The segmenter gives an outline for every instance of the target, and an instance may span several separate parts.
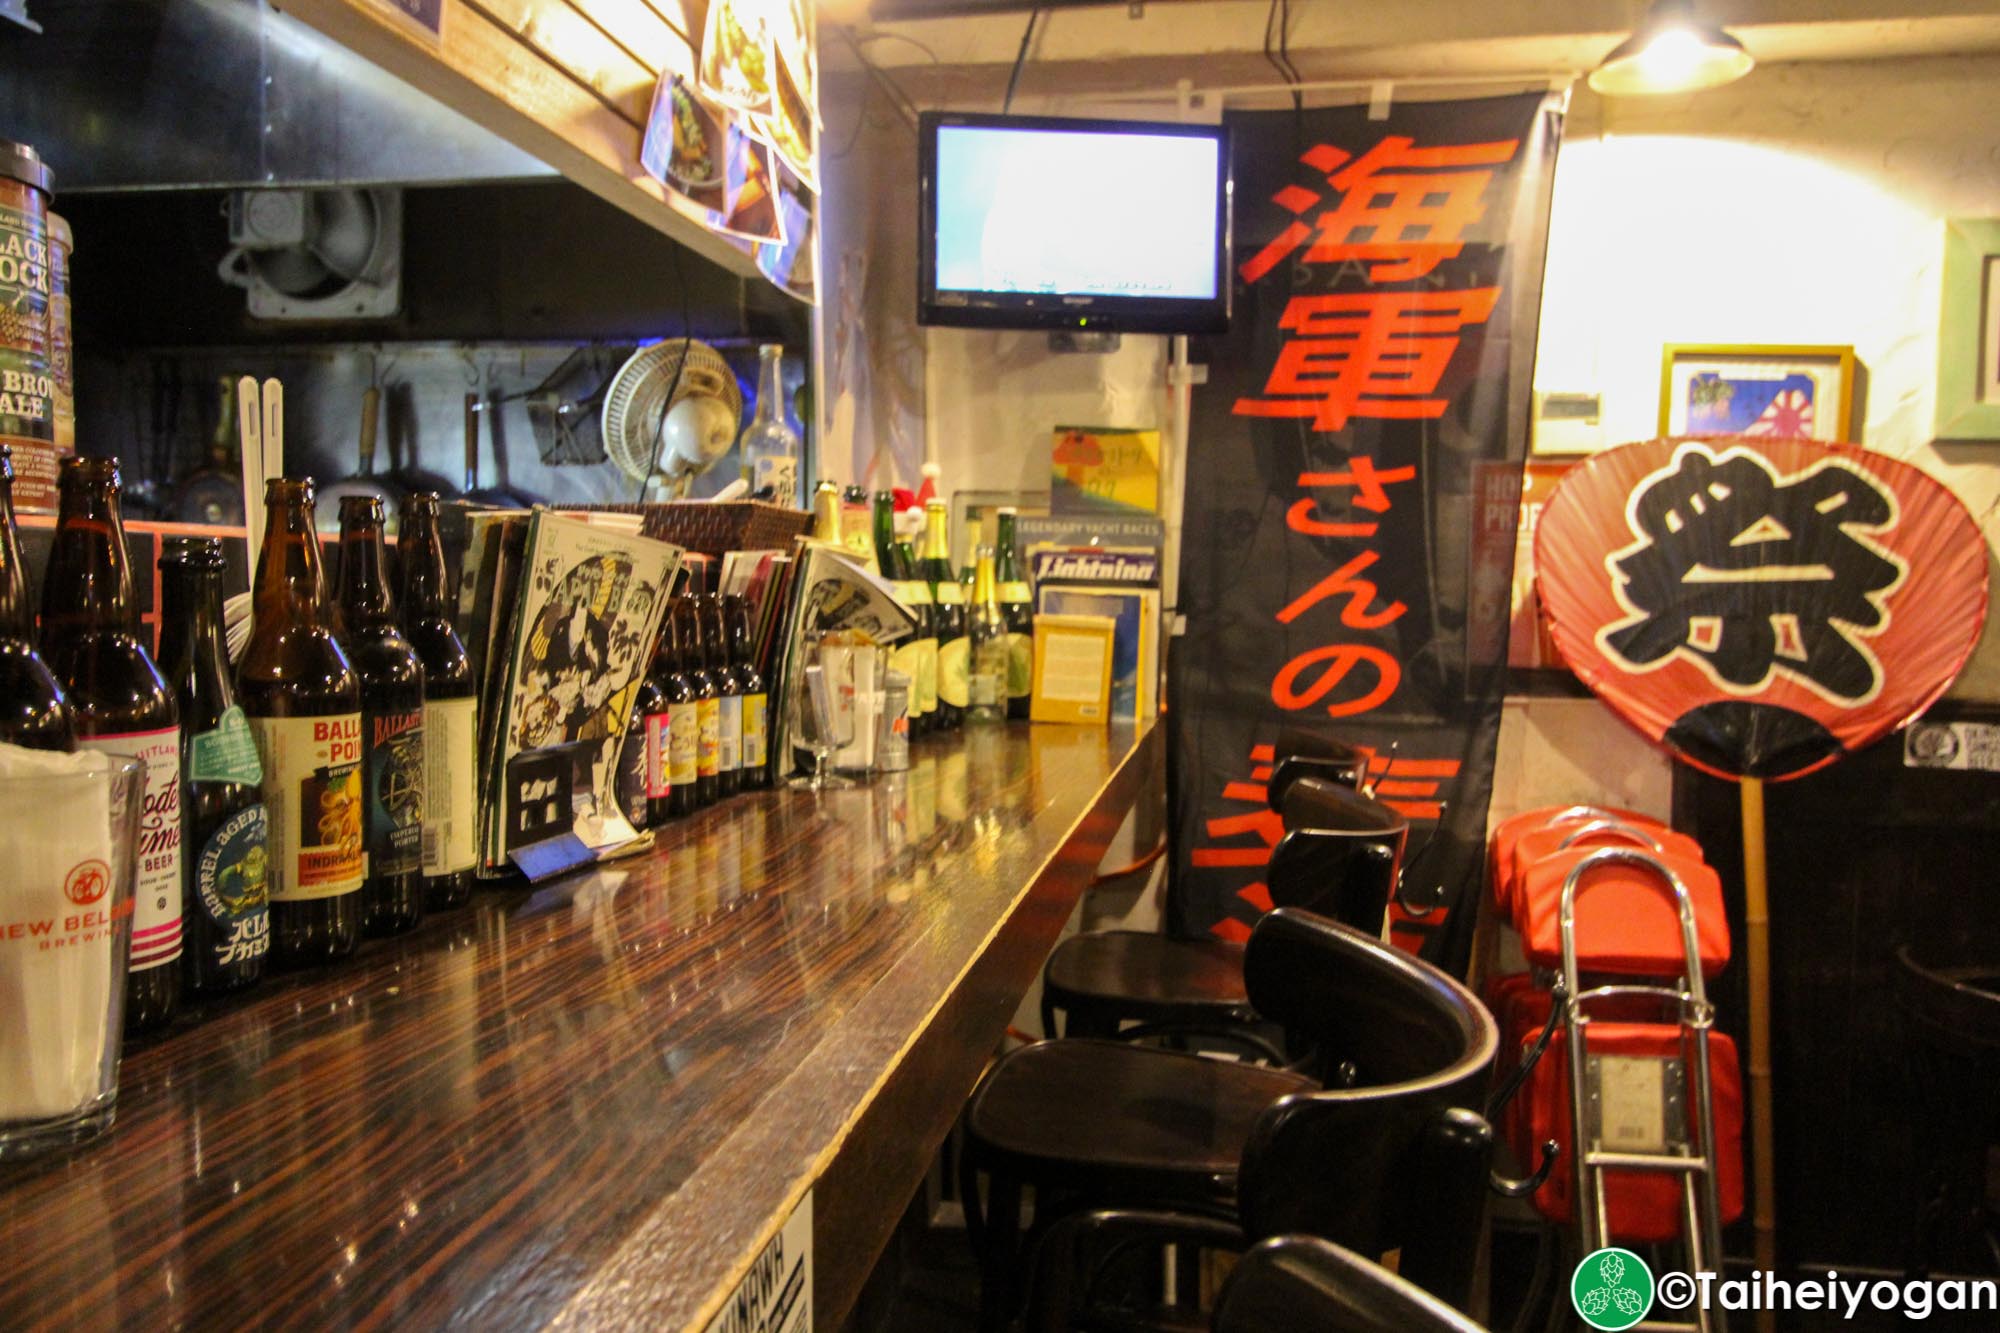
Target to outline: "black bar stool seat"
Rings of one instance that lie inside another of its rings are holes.
[[[1243,1245],[1272,1234],[1311,1233],[1373,1254],[1401,1248],[1407,1277],[1451,1302],[1461,1302],[1468,1287],[1491,1155],[1491,1128],[1470,1108],[1482,1106],[1499,1038],[1492,1016],[1462,984],[1372,936],[1296,908],[1280,907],[1259,920],[1245,951],[1245,978],[1255,1014],[1289,1034],[1312,1078],[1284,1070],[1113,1040],[1067,1038],[1016,1049],[993,1064],[967,1104],[960,1171],[968,1234],[982,1265],[982,1328],[1002,1329],[1016,1306],[1022,1253],[1036,1249],[1044,1234],[1104,1208],[1165,1210],[1204,1218]],[[1024,1236],[1021,1203],[1032,1188],[1035,1222]],[[1058,1274],[1078,1267],[1059,1257],[1047,1267]],[[1067,1242],[1043,1248],[1060,1257]]]
[[[1043,976],[1045,1007],[1069,1015],[1071,1034],[1082,1035],[1124,1018],[1151,1023],[1191,1019],[1247,1020],[1250,1010],[1242,973],[1243,945],[1225,940],[1181,939],[1151,932],[1112,930],[1073,936],[1050,954]],[[1053,1036],[1048,1018],[1044,1020],[1045,1034]]]
[[[1055,1013],[1065,1015],[1064,1036],[1112,1037],[1123,1021],[1208,1026],[1246,1022],[1253,1016],[1243,976],[1243,945],[1212,938],[1184,938],[1148,932],[1106,931],[1074,935],[1056,947],[1044,968],[1041,1014],[1045,1036],[1055,1036]],[[1265,879],[1274,905],[1303,908],[1372,935],[1379,931],[1396,882],[1409,827],[1405,817],[1354,789],[1345,780],[1359,769],[1340,771],[1325,760],[1282,760],[1269,788],[1272,806],[1282,817],[1287,831],[1272,853]]]
[[[978,1140],[983,1164],[1018,1178],[1061,1181],[1080,1192],[1130,1197],[1228,1200],[1233,1196],[1239,1161],[1259,1116],[1285,1094],[1318,1088],[1314,1081],[1295,1073],[1105,1040],[1069,1039],[1027,1046],[999,1063],[979,1089],[966,1114],[966,1131]]]

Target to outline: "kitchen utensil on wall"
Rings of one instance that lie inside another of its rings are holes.
[[[499,402],[488,402],[477,392],[468,392],[464,398],[465,464],[465,499],[473,503],[504,508],[530,508],[541,502],[540,498],[503,484],[487,487],[479,486],[480,414],[498,412]],[[495,464],[501,463],[501,443],[496,421],[494,432]]]
[[[218,416],[203,465],[183,479],[176,488],[168,506],[168,518],[180,522],[230,526],[243,524],[245,517],[241,470],[236,443],[238,429],[235,382],[224,376],[218,382],[219,401]]]
[[[460,493],[459,483],[418,465],[420,436],[415,389],[408,381],[397,381],[384,386],[382,415],[383,433],[382,447],[392,466],[385,476],[385,483],[400,489],[405,495],[434,493],[444,500],[457,499]]]
[[[386,529],[393,535],[402,491],[373,473],[379,424],[381,397],[379,389],[372,385],[363,392],[359,432],[358,469],[355,473],[320,490],[316,502],[316,525],[321,534],[338,534],[340,501],[348,497],[372,498],[380,501],[386,514]]]
[[[538,384],[521,396],[541,462],[546,466],[593,465],[607,461],[601,428],[602,404],[617,371],[629,355],[629,348],[576,347]]]

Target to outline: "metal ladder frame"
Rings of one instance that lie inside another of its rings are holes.
[[[1612,847],[1590,852],[1569,871],[1562,888],[1559,915],[1571,1095],[1573,1202],[1582,1253],[1587,1255],[1611,1241],[1603,1174],[1607,1170],[1678,1173],[1682,1182],[1683,1230],[1689,1261],[1698,1271],[1723,1272],[1719,1200],[1712,1156],[1715,1143],[1709,1040],[1715,1013],[1706,996],[1697,929],[1691,898],[1684,883],[1668,864],[1642,850]],[[1628,1153],[1601,1151],[1589,1140],[1587,1016],[1585,1001],[1616,995],[1650,995],[1677,1006],[1683,1033],[1683,1060],[1690,1066],[1695,1089],[1698,1152]],[[1575,934],[1575,904],[1587,872],[1608,864],[1630,865],[1650,872],[1657,886],[1672,897],[1680,923],[1685,970],[1679,987],[1621,984],[1581,988]],[[1635,1328],[1727,1333],[1724,1313],[1695,1308],[1693,1323],[1644,1321]]]

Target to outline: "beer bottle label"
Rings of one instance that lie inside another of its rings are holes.
[[[960,584],[955,581],[941,581],[935,586],[934,595],[938,603],[949,605],[963,605],[966,601],[964,590]]]
[[[980,660],[972,664],[968,674],[968,705],[976,707],[989,707],[1004,701],[1004,677],[990,651],[982,650],[979,655]]]
[[[195,878],[199,907],[215,925],[212,963],[219,968],[263,957],[270,947],[268,900],[268,821],[266,808],[261,802],[238,811],[212,831],[198,855]]]
[[[424,794],[422,824],[422,863],[425,876],[444,876],[473,868],[477,859],[477,830],[476,699],[470,698],[427,700],[423,711]]]
[[[939,648],[937,672],[937,696],[946,705],[964,709],[969,703],[970,640],[963,635],[942,643]]]
[[[190,737],[187,780],[191,783],[223,783],[255,786],[261,782],[262,771],[247,717],[241,707],[232,705],[222,713],[214,729]]]
[[[768,755],[766,724],[767,694],[760,692],[743,696],[742,701],[742,745],[741,766],[747,770],[761,769],[766,764]]]
[[[672,761],[672,716],[671,711],[646,715],[644,722],[643,762],[646,794],[649,799],[661,799],[670,795],[674,779]]]
[[[650,719],[642,718],[640,733],[627,732],[620,755],[616,793],[619,808],[636,830],[644,830],[649,825],[649,775],[652,760],[647,723]]]
[[[1011,633],[1007,636],[1008,644],[1008,656],[1006,693],[1009,698],[1026,698],[1032,694],[1033,640],[1030,634]]]
[[[146,766],[143,804],[139,834],[130,966],[135,971],[166,965],[180,958],[182,950],[181,781],[179,727],[171,727],[147,732],[97,735],[81,741],[82,748],[142,759]]]
[[[250,719],[265,777],[263,787],[269,817],[269,880],[271,901],[307,901],[358,892],[364,878],[361,716],[358,712],[316,717]]]
[[[422,864],[422,835],[425,805],[423,711],[419,708],[367,715],[364,777],[367,793],[367,873],[375,875],[403,874],[419,870]]]
[[[920,654],[920,669],[918,678],[913,682],[913,715],[928,715],[936,710],[938,703],[938,679],[939,641],[934,637],[927,637],[919,642]]]
[[[741,765],[742,741],[743,702],[741,696],[727,696],[717,700],[718,710],[718,737],[716,766],[719,772],[734,772]]]
[[[909,713],[913,716],[921,715],[921,679],[923,667],[924,639],[906,639],[891,649],[888,666],[890,670],[900,673],[909,678]]]
[[[751,482],[752,490],[774,489],[779,504],[792,504],[797,489],[797,459],[789,455],[762,454],[754,460]]]
[[[998,591],[998,599],[1002,605],[1029,604],[1032,599],[1028,583],[1024,581],[1011,581],[1000,583]]]
[[[689,703],[670,705],[671,730],[670,751],[671,782],[675,786],[692,786],[698,778],[698,725],[697,704]]]
[[[697,767],[698,777],[714,776],[718,771],[718,756],[720,733],[719,700],[712,698],[697,701],[696,705],[698,732]]]

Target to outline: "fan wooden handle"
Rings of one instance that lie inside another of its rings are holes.
[[[380,398],[380,390],[372,385],[364,391],[362,402],[359,442],[359,473],[364,477],[373,475],[377,441]]]
[[[465,490],[468,495],[477,489],[479,440],[478,412],[480,399],[478,393],[466,393],[463,400],[465,463]]]

